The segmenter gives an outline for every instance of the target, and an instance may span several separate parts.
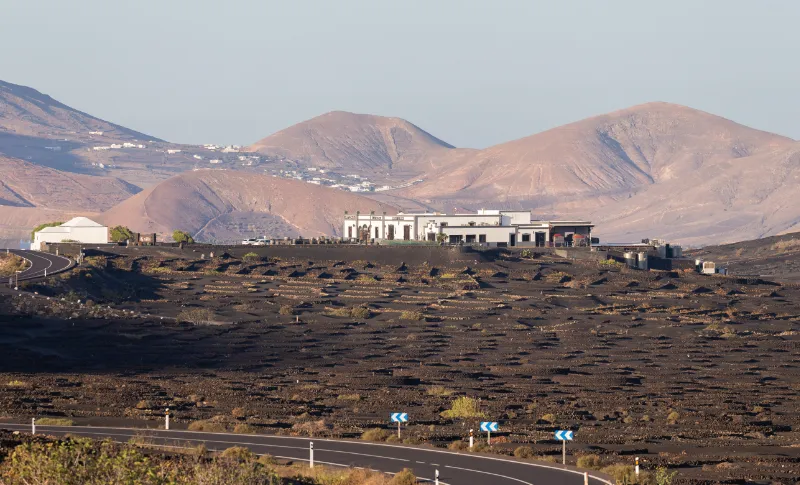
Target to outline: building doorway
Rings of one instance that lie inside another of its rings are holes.
[[[375,229],[375,237],[376,239],[380,238],[380,228],[376,226]]]
[[[388,239],[390,240],[394,240],[394,225],[389,225],[388,228]]]
[[[353,227],[352,226],[348,226],[348,232],[347,230],[348,239],[352,239],[353,237],[353,233],[352,235],[353,229]]]
[[[543,232],[536,232],[535,235],[535,245],[538,247],[543,247],[546,245],[545,242],[545,233]]]
[[[509,237],[509,246],[512,247],[516,246],[516,234],[510,234]]]
[[[403,238],[407,241],[410,240],[411,230],[411,226],[409,225],[404,225],[404,234]]]

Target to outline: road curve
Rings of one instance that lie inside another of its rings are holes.
[[[18,281],[24,281],[31,280],[55,274],[64,271],[72,266],[72,260],[63,256],[59,256],[44,252],[29,250],[9,250],[9,252],[25,259],[29,262],[29,267],[19,274]]]
[[[69,427],[36,425],[36,433],[60,436],[68,434],[125,442],[134,437],[146,438],[147,442],[163,446],[194,447],[202,443],[210,450],[220,450],[234,446],[244,446],[259,454],[268,454],[278,458],[308,462],[310,441],[314,443],[314,463],[333,466],[362,467],[389,473],[395,473],[409,467],[422,480],[433,482],[435,471],[439,470],[439,480],[442,485],[584,485],[584,472],[549,463],[524,462],[499,456],[459,453],[437,449],[355,441],[262,435],[250,435],[173,430],[137,429],[130,428],[73,426]],[[611,485],[611,481],[596,472],[589,471],[589,485]],[[23,424],[0,423],[0,428],[30,433],[32,426]]]

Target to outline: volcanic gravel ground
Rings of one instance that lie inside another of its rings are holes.
[[[30,287],[39,295],[2,295],[3,331],[0,340],[0,411],[11,417],[66,415],[81,423],[156,423],[168,405],[179,426],[210,417],[229,429],[246,422],[259,431],[356,437],[366,428],[387,426],[389,412],[408,412],[411,419],[404,436],[439,445],[465,438],[480,419],[448,420],[439,416],[460,395],[477,398],[487,418],[501,422],[496,447],[512,449],[524,442],[543,455],[560,455],[560,444],[552,439],[554,429],[575,429],[575,441],[568,446],[573,461],[579,453],[597,453],[610,462],[631,463],[634,455],[642,458],[646,469],[663,463],[678,468],[681,483],[754,480],[793,483],[800,474],[800,323],[800,287],[750,278],[726,278],[674,272],[644,272],[591,262],[570,262],[552,257],[500,260],[471,267],[391,266],[362,261],[243,260],[227,257],[203,260],[115,256],[94,259],[48,286]],[[201,324],[174,322],[199,309],[211,310]],[[370,308],[369,317],[335,316],[360,305]]]

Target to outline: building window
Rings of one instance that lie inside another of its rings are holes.
[[[530,242],[530,234],[525,233],[527,234],[521,234],[522,239],[520,240],[523,242]]]
[[[479,238],[479,243],[486,243],[487,241],[487,239],[486,234],[481,234],[477,237]]]
[[[472,226],[471,227],[476,225],[477,224],[473,221],[469,221],[471,222],[468,222],[468,226]]]
[[[465,242],[468,243],[475,243],[476,241],[476,235],[468,235],[470,234],[466,235]]]
[[[462,242],[463,235],[450,235],[449,238],[449,243],[452,244],[458,244]]]
[[[440,225],[440,227],[447,227],[448,225],[448,223],[446,222],[441,222]]]

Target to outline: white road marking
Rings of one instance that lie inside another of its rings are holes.
[[[335,443],[358,445],[365,445],[413,450],[421,452],[436,453],[459,456],[463,457],[468,456],[474,459],[479,459],[496,461],[538,468],[550,469],[579,475],[583,475],[585,471],[574,470],[557,466],[506,459],[503,458],[452,452],[447,450],[440,450],[388,444],[340,440],[336,440],[321,438],[314,438],[283,436],[264,435],[256,435],[267,439],[294,439],[323,442],[327,441]],[[608,485],[615,485],[610,481],[590,473],[588,477],[599,482]],[[102,427],[98,429],[113,429],[133,431],[146,431],[141,429],[120,427]],[[170,432],[178,432],[188,434],[201,434],[204,432],[178,430],[174,431],[170,430]],[[234,436],[242,436],[232,433],[207,433],[212,434]],[[58,426],[47,426],[51,428],[58,428]],[[0,423],[3,427],[9,424]],[[165,431],[153,429],[150,431]],[[71,427],[60,427],[69,429]],[[17,426],[25,426],[13,424]]]
[[[534,485],[533,483],[524,481],[520,479],[515,478],[499,474],[477,470],[458,467],[446,465],[445,464],[444,468],[448,468],[460,470],[474,473],[478,473],[502,478],[518,482],[527,485]]]

